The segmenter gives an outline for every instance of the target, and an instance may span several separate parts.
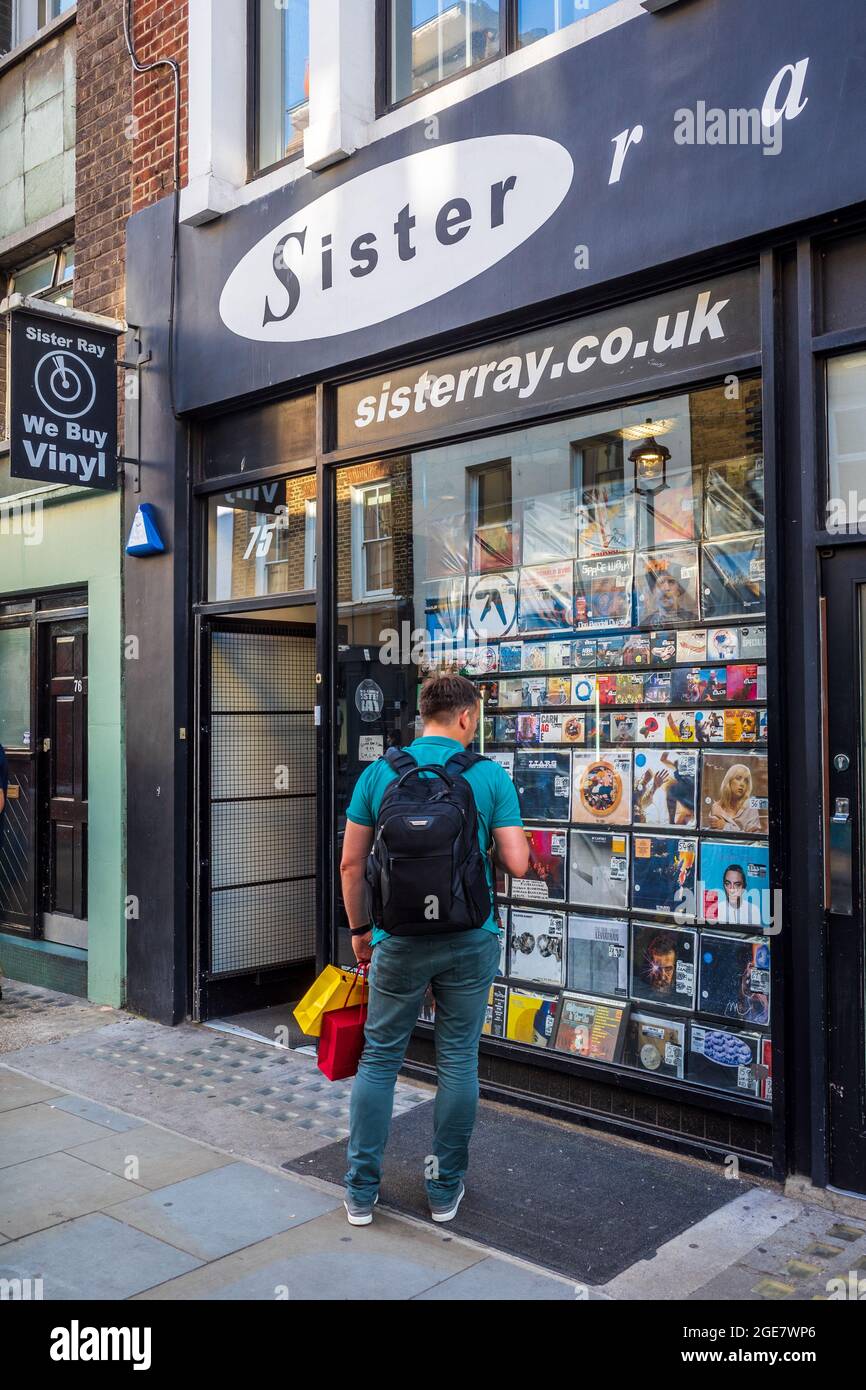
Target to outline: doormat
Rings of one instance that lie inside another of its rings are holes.
[[[465,1196],[456,1217],[447,1229],[585,1284],[602,1285],[639,1260],[651,1258],[661,1245],[750,1189],[751,1183],[725,1179],[702,1166],[671,1157],[653,1148],[620,1143],[576,1127],[566,1127],[527,1113],[507,1111],[481,1102],[471,1145]],[[433,1101],[393,1119],[385,1156],[380,1205],[429,1221],[423,1177],[424,1160],[432,1148]],[[346,1143],[341,1141],[282,1164],[285,1169],[342,1184],[346,1169]]]

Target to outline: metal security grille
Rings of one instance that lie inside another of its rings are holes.
[[[210,926],[209,975],[223,976],[305,960],[315,955],[316,745],[314,718],[315,692],[315,641],[312,634],[275,625],[251,627],[228,625],[210,630]]]
[[[32,785],[32,765],[29,758],[9,755],[9,783],[13,793],[7,801],[5,831],[0,852],[0,920],[33,928],[34,904],[33,853],[34,793]]]

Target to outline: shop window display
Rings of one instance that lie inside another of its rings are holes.
[[[372,604],[354,603],[348,576],[339,583],[339,706],[348,736],[341,739],[341,808],[365,758],[414,736],[418,686],[429,669],[458,669],[476,681],[484,703],[477,750],[500,761],[515,781],[531,849],[526,877],[497,880],[498,905],[508,940],[484,1031],[491,1036],[757,1099],[768,1098],[771,933],[763,470],[759,381],[741,382],[736,400],[719,386],[338,471],[337,508],[351,493],[354,472],[367,481],[389,479],[393,495],[394,592]],[[361,732],[353,716],[362,673],[377,686],[377,717]],[[385,635],[402,632],[396,660],[383,660]]]

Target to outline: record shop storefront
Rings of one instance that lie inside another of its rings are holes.
[[[848,33],[827,33],[810,3],[767,0],[758,25],[746,0],[705,1],[656,24],[625,25],[443,112],[432,145],[421,121],[288,190],[181,233],[174,417],[163,371],[144,377],[140,408],[142,498],[156,505],[168,553],[126,566],[127,622],[145,634],[128,679],[130,893],[149,885],[129,948],[131,1006],[166,1021],[234,1016],[295,999],[324,962],[352,960],[337,874],[346,804],[365,765],[415,736],[419,685],[429,669],[461,671],[476,682],[484,706],[477,747],[514,778],[531,852],[527,877],[495,880],[505,938],[480,1050],[483,1093],[719,1161],[734,1153],[748,1170],[866,1193],[862,843],[866,558],[852,507],[866,461],[866,175],[843,112],[848,53],[866,48],[865,17],[852,5]],[[168,357],[170,202],[133,216],[129,230],[130,317],[157,365]],[[726,108],[772,104],[785,136],[774,158],[744,143],[701,149],[673,140],[672,113],[709,88]],[[409,1055],[415,1075],[433,1076],[435,1001],[424,1000]],[[640,78],[644,145],[618,161],[616,141]],[[621,73],[581,115],[571,93],[591,89],[599,65]]]

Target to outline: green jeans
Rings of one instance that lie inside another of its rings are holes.
[[[440,1203],[455,1196],[468,1164],[468,1148],[478,1104],[478,1049],[490,986],[499,971],[500,933],[482,929],[424,937],[387,937],[374,948],[369,975],[369,1005],[363,1052],[351,1094],[346,1190],[361,1204],[372,1203],[379,1189],[383,1153],[389,1132],[396,1081],[428,982],[432,985],[436,1008],[434,1033],[438,1082],[433,1114],[434,1130],[432,1153],[424,1158],[424,1172],[429,1199]]]

